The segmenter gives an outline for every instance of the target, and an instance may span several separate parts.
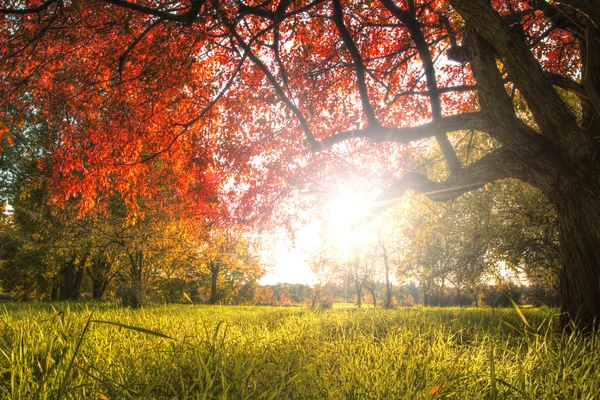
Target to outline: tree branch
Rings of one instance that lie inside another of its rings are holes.
[[[50,7],[49,6],[58,1],[59,0],[47,0],[39,6],[31,8],[23,9],[18,9],[0,8],[0,14],[10,14],[21,15],[39,13]]]
[[[481,113],[476,112],[453,115],[418,126],[402,128],[388,128],[384,127],[368,128],[346,131],[328,137],[317,142],[316,146],[321,150],[331,147],[336,144],[354,138],[365,138],[370,139],[376,142],[387,142],[408,143],[432,137],[437,137],[446,133],[461,130],[486,130],[485,122]]]
[[[398,7],[393,0],[380,0],[384,7],[401,22],[405,25],[408,30],[420,56],[424,70],[428,89],[432,113],[432,119],[435,121],[442,118],[441,103],[439,97],[436,74],[433,60],[427,43],[416,18],[413,13],[407,12]],[[446,160],[451,173],[458,172],[461,168],[461,163],[446,135],[436,135],[436,139]]]
[[[158,19],[146,27],[134,40],[127,48],[121,56],[119,57],[117,71],[120,80],[122,74],[123,68],[126,60],[129,54],[143,38],[146,35],[156,26],[162,21],[162,19]]]
[[[263,73],[275,90],[288,109],[290,109],[299,122],[312,150],[317,150],[316,140],[303,114],[294,103],[290,100],[281,86],[275,77],[268,68],[252,51],[249,44],[245,42],[243,38],[238,34],[234,27],[229,21],[225,21],[225,25],[235,40],[244,51],[244,53]]]
[[[149,7],[133,3],[123,0],[101,0],[107,3],[113,4],[113,5],[149,15],[152,15],[169,21],[178,22],[185,22],[190,23],[195,19],[206,0],[193,1],[191,9],[182,14],[173,14],[167,11],[164,11]]]
[[[546,78],[550,81],[552,85],[571,92],[578,96],[579,98],[584,99],[588,98],[585,88],[579,83],[565,76],[556,74],[549,72],[545,72],[544,74]]]
[[[581,150],[587,148],[589,140],[579,128],[575,117],[550,83],[540,65],[528,47],[523,36],[513,30],[503,22],[501,17],[486,0],[450,0],[451,5],[458,11],[468,24],[476,30],[493,48],[495,53],[501,58],[519,90],[522,94],[544,136],[550,140],[556,147],[565,152],[575,160],[590,156]]]
[[[341,37],[344,44],[347,48],[353,60],[356,72],[357,83],[363,109],[369,126],[375,127],[380,125],[376,117],[370,101],[365,79],[366,70],[363,59],[350,33],[343,22],[343,13],[340,0],[333,0],[333,20]]]
[[[416,193],[425,195],[433,201],[445,201],[455,199],[468,192],[482,187],[487,184],[500,179],[509,178],[516,178],[528,181],[527,175],[524,171],[524,167],[514,153],[507,149],[501,147],[468,166],[461,169],[460,173],[452,175],[445,181],[441,182],[432,181],[423,174],[416,172],[409,172],[389,186],[378,196],[376,205],[372,209],[373,213],[379,213],[399,201],[408,190],[412,190]]]

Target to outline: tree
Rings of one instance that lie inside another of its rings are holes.
[[[366,269],[366,278],[363,286],[367,289],[371,296],[374,308],[377,306],[377,291],[380,286],[381,280],[380,280],[382,271],[379,257],[378,256],[378,250],[375,244],[371,244],[367,249],[365,260],[363,262]],[[386,283],[390,285],[389,278]]]
[[[255,283],[264,273],[256,254],[256,243],[252,243],[249,237],[245,236],[240,227],[220,227],[214,226],[201,235],[200,254],[199,258],[202,265],[209,272],[210,280],[210,293],[209,304],[215,304],[221,300],[226,300],[238,295],[247,283]]]
[[[319,233],[319,238],[318,245],[313,248],[308,257],[308,264],[315,280],[311,291],[310,308],[313,309],[321,301],[325,298],[327,290],[337,280],[340,270],[339,250],[334,245],[329,242],[327,232],[327,225]]]
[[[356,293],[356,303],[358,307],[362,306],[363,289],[369,280],[369,278],[372,274],[371,272],[373,265],[373,259],[369,253],[368,255],[368,247],[363,244],[356,244],[351,247],[343,254],[341,256],[339,273],[344,278],[348,279],[348,283],[352,286]]]
[[[240,215],[251,217],[270,211],[292,183],[306,183],[300,169],[318,178],[320,167],[334,165],[339,155],[358,154],[368,170],[381,172],[382,200],[393,200],[412,189],[437,201],[446,201],[499,179],[516,178],[539,189],[556,209],[563,262],[563,324],[577,315],[579,327],[589,329],[600,321],[600,161],[598,157],[600,129],[600,29],[599,0],[546,1],[542,0],[353,1],[327,0],[248,3],[192,0],[177,4],[112,0],[88,3],[53,0],[2,1],[0,13],[10,16],[0,21],[1,97],[10,107],[0,127],[5,145],[9,145],[24,113],[32,110],[62,136],[47,167],[57,198],[78,197],[83,210],[98,202],[98,192],[110,187],[132,200],[137,191],[151,196],[157,189],[147,182],[158,179],[150,165],[160,162],[172,168],[174,181],[189,198],[205,208],[215,196],[228,200]],[[444,157],[448,172],[440,181],[413,170],[402,156],[410,143],[434,140]],[[486,133],[497,144],[480,159],[459,158],[453,146],[454,133],[472,130]],[[236,182],[226,191],[218,182]],[[308,149],[320,154],[308,158]]]
[[[401,223],[398,215],[392,214],[390,219],[388,220],[385,213],[380,218],[376,227],[376,245],[378,256],[382,263],[383,271],[385,278],[385,292],[384,307],[391,308],[392,304],[392,283],[390,279],[390,275],[392,268],[396,267],[396,272],[398,272],[398,265],[400,262],[400,257],[402,232],[399,224]]]

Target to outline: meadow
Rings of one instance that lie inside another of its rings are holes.
[[[337,309],[318,311],[296,308],[177,305],[155,306],[134,310],[107,304],[78,303],[7,303],[2,306],[0,333],[0,398],[15,399],[440,399],[594,399],[600,398],[600,335],[585,338],[555,331],[556,309],[516,309],[464,308]]]

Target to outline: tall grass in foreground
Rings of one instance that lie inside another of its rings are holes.
[[[600,399],[600,335],[587,338],[555,333],[551,309],[522,310],[531,328],[526,327],[515,309],[440,309],[424,308],[310,311],[303,309],[259,307],[159,306],[137,310],[120,309],[109,305],[55,304],[5,304],[0,316],[0,398],[17,399],[152,399],[452,399]]]

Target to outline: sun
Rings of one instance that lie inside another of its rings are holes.
[[[324,222],[329,239],[334,244],[339,246],[344,245],[350,245],[365,239],[365,231],[364,226],[369,207],[366,200],[357,196],[346,196],[332,199],[325,208]]]

